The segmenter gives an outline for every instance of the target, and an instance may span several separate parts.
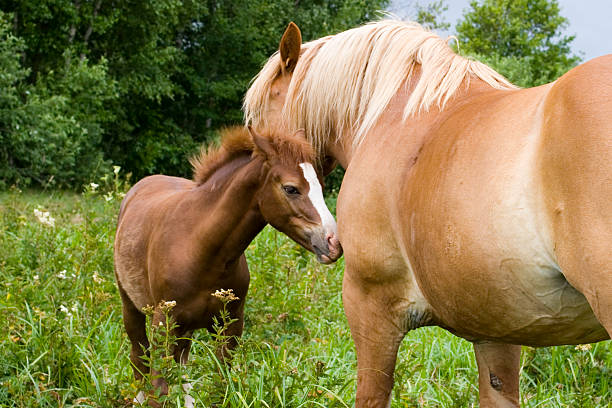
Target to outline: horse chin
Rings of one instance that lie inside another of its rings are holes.
[[[334,262],[336,260],[332,259],[326,255],[322,254],[316,254],[317,260],[319,262],[323,264],[330,264]]]

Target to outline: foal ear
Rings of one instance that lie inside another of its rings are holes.
[[[267,160],[275,155],[275,151],[271,143],[270,139],[267,138],[260,135],[253,129],[250,124],[247,128],[250,135],[253,141],[254,147],[254,151],[260,154]]]
[[[306,134],[305,135],[305,130],[302,128],[294,132],[293,137],[295,137],[301,139],[305,141],[307,141]]]
[[[283,72],[291,73],[297,64],[300,54],[302,39],[300,30],[296,24],[292,22],[290,22],[285,31],[281,39],[279,47],[282,67]]]

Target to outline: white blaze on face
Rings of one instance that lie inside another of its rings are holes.
[[[329,233],[337,234],[337,229],[336,222],[326,205],[323,196],[322,189],[312,164],[308,163],[302,163],[298,165],[302,168],[306,180],[309,184],[309,191],[308,196],[320,217],[325,231]]]

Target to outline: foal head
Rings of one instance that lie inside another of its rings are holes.
[[[303,129],[290,136],[273,134],[269,135],[261,135],[249,127],[254,146],[254,155],[259,157],[264,161],[262,175],[264,179],[257,194],[256,200],[260,211],[266,221],[310,251],[315,253],[319,262],[327,264],[336,261],[342,254],[342,249],[338,240],[336,223],[332,215],[324,202],[320,180],[313,166],[314,155],[311,145],[306,141]]]

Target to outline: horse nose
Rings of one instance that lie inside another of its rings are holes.
[[[326,235],[326,239],[328,247],[329,253],[329,258],[333,261],[337,260],[342,254],[343,250],[338,238],[336,234],[331,232]]]
[[[318,261],[324,264],[330,264],[337,260],[342,255],[342,249],[335,233],[330,231],[325,231],[321,228],[317,228],[311,233],[310,238],[312,250],[317,256]]]

